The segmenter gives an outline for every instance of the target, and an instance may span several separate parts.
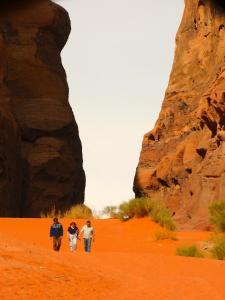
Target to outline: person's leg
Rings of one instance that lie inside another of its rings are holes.
[[[91,252],[91,243],[92,239],[90,238],[88,239],[87,240],[87,252]]]
[[[84,248],[85,252],[87,252],[88,244],[88,239],[84,239],[86,238],[82,239],[84,240]]]
[[[73,251],[73,240],[72,235],[69,235],[69,243],[70,251]]]
[[[93,239],[84,239],[84,248],[85,252],[90,252],[91,250],[91,240]]]
[[[57,241],[56,237],[53,237],[53,250],[56,251],[57,251]]]
[[[72,235],[70,236],[71,240],[71,251],[75,251],[76,249],[76,239],[75,235]]]
[[[77,239],[75,235],[73,238],[73,251],[75,251],[77,246]]]
[[[57,251],[59,251],[61,246],[61,238],[59,236],[57,239]]]

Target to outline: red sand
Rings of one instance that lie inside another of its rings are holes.
[[[58,253],[52,252],[52,244],[48,235],[51,219],[0,219],[0,263],[1,275],[0,279],[1,299],[62,299],[101,300],[105,299],[112,300],[148,300],[152,299],[159,300],[191,300],[196,299],[225,300],[225,262],[208,259],[177,257],[174,254],[177,247],[184,244],[190,245],[194,243],[199,244],[208,238],[210,234],[206,232],[187,232],[177,233],[179,241],[153,241],[153,234],[160,228],[148,219],[134,220],[123,223],[117,220],[94,220],[93,222],[96,232],[96,240],[93,244],[92,253],[88,254],[83,252],[83,245],[81,240],[78,245],[78,250],[75,254],[69,252],[66,235],[63,240],[62,250]],[[70,220],[63,220],[65,232]],[[80,228],[85,221],[77,221]]]

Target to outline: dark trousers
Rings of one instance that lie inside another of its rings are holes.
[[[61,246],[61,237],[53,237],[53,250],[55,251],[59,251]]]
[[[84,238],[83,241],[84,239],[84,248],[85,252],[91,252],[91,243],[92,239],[91,238],[87,239]]]

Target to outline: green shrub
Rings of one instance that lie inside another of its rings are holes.
[[[107,215],[111,218],[118,218],[118,207],[116,206],[107,206],[103,209],[102,213],[103,211],[103,214]]]
[[[49,213],[43,214],[42,212],[41,217],[44,218],[51,218],[55,217],[62,218],[66,218],[85,219],[90,219],[94,217],[90,208],[83,204],[79,204],[81,205],[76,205],[71,207],[71,208],[64,212],[58,211],[57,212],[54,206],[51,211]]]
[[[215,228],[220,231],[225,232],[225,201],[215,201],[217,202],[213,202],[209,207],[210,219]]]
[[[177,248],[176,253],[176,255],[181,256],[190,257],[194,257],[203,258],[204,256],[203,252],[199,250],[196,246],[197,245],[194,245],[190,246],[186,246]]]
[[[155,203],[155,204],[152,209],[150,215],[155,222],[159,224],[163,227],[167,228],[169,230],[174,231],[176,228],[176,226],[173,220],[170,212],[167,208],[163,206],[159,203]]]
[[[151,216],[152,220],[164,227],[172,231],[176,229],[176,227],[169,210],[159,202],[151,199],[142,197],[143,198],[135,198],[130,200],[130,201],[122,203],[119,207],[118,216],[121,220],[124,220],[132,218],[139,218],[147,216]]]
[[[166,229],[162,229],[157,231],[154,233],[154,238],[156,241],[161,240],[167,240],[167,239],[175,241],[178,240],[175,233],[173,232],[175,231],[171,231]]]
[[[122,203],[119,207],[119,211],[118,214],[120,218],[121,219],[122,219],[127,216],[127,217],[132,218],[139,218],[144,217],[149,215],[149,202],[152,201],[148,198],[134,198],[127,202]]]
[[[214,245],[211,251],[214,258],[218,259],[219,260],[224,260],[225,258],[225,235],[221,237],[220,237],[216,240]]]

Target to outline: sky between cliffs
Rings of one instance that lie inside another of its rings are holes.
[[[132,190],[134,176],[140,153],[143,135],[152,129],[158,117],[172,65],[175,42],[175,35],[180,22],[183,10],[183,0],[76,0],[59,1],[70,13],[72,24],[72,32],[69,40],[63,52],[63,62],[67,73],[70,89],[70,103],[73,109],[78,124],[83,147],[84,167],[87,179],[85,203],[98,211],[107,205],[116,205],[135,196]]]

